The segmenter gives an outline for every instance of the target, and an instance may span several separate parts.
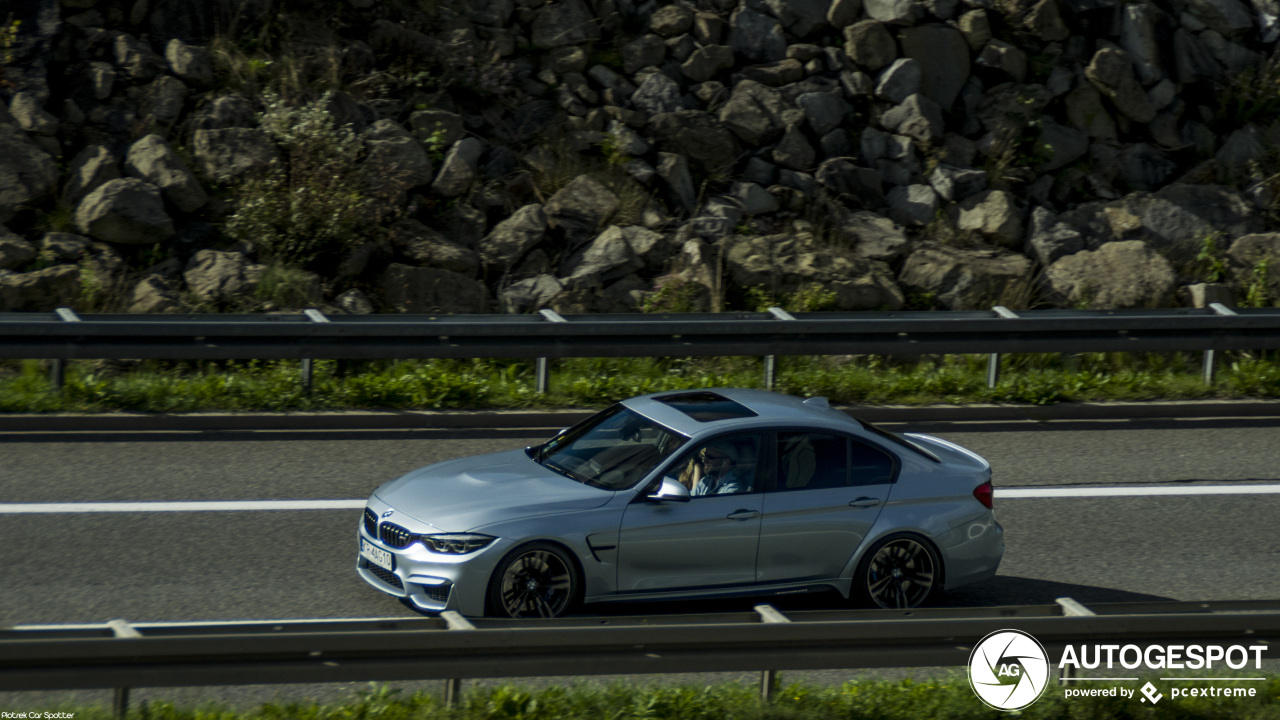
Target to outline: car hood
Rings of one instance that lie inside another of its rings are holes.
[[[397,511],[446,532],[462,532],[499,522],[541,515],[593,509],[609,501],[615,492],[588,486],[552,471],[535,462],[522,450],[512,450],[439,463],[421,468],[377,488],[373,495]]]

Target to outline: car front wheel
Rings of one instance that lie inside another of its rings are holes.
[[[854,597],[882,608],[897,609],[913,608],[922,604],[937,591],[941,577],[941,564],[931,546],[921,538],[908,534],[895,534],[880,540],[863,558],[854,577]]]
[[[488,602],[490,614],[501,617],[522,618],[552,618],[561,616],[572,606],[579,584],[575,565],[562,549],[549,543],[532,543],[520,547],[508,554],[497,566],[489,585]]]

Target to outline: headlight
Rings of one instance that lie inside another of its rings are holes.
[[[461,534],[446,534],[424,535],[418,537],[424,545],[431,550],[439,553],[459,555],[476,551],[492,543],[496,538],[490,536],[478,534],[463,533]]]

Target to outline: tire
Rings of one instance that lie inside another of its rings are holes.
[[[551,618],[563,616],[575,604],[581,583],[575,563],[563,549],[551,543],[533,542],[519,547],[509,553],[497,566],[490,580],[487,596],[487,615],[515,618]]]
[[[854,574],[851,598],[861,603],[888,609],[902,609],[919,607],[940,591],[943,568],[937,554],[930,543],[920,536],[908,533],[896,533],[881,539],[865,554]]]

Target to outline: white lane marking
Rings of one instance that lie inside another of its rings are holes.
[[[995,488],[996,499],[1011,499],[1152,496],[1246,495],[1257,494],[1280,494],[1280,484],[1237,484],[1233,485],[1144,486],[1078,487],[1012,488]]]
[[[104,513],[281,511],[312,510],[349,510],[362,509],[368,501],[361,499],[343,500],[273,500],[249,501],[124,502],[20,503],[0,503],[0,514]],[[995,488],[995,497],[999,499],[1036,499],[1114,497],[1280,494],[1280,484],[1238,484],[1230,485],[1071,487]]]
[[[256,501],[195,501],[173,502],[99,502],[45,503],[16,503],[0,504],[0,514],[96,513],[150,512],[255,511],[332,510],[362,509],[367,501],[362,499],[340,500],[278,500]]]

